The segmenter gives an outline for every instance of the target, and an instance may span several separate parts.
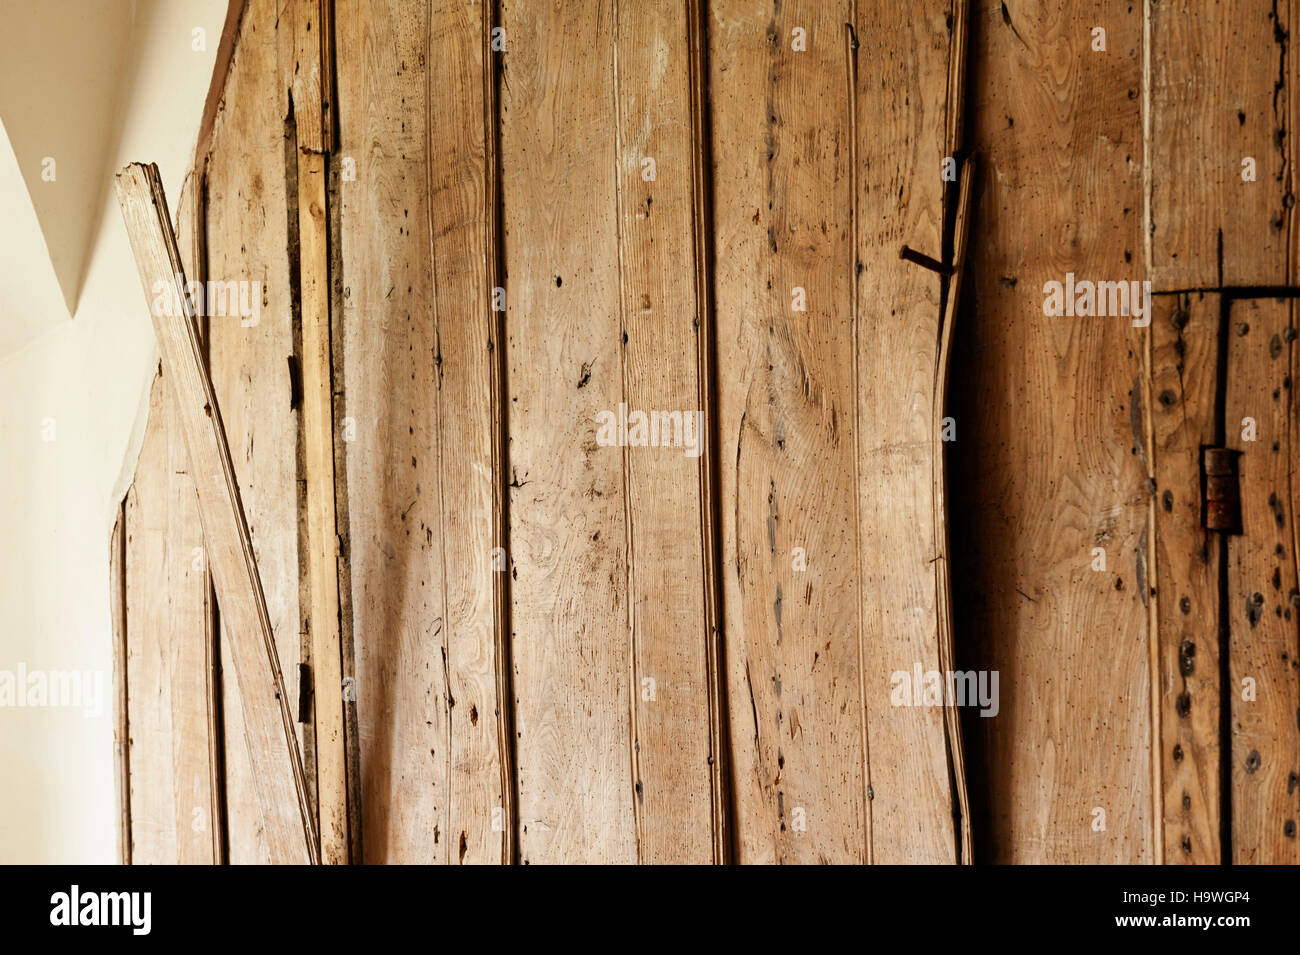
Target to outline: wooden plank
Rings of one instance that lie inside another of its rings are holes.
[[[129,651],[126,611],[127,584],[126,575],[126,521],[124,500],[119,506],[110,541],[110,608],[114,639],[113,648],[114,700],[114,764],[119,823],[118,830],[118,865],[132,864],[131,804],[129,736],[130,730],[127,672]]]
[[[211,373],[236,462],[236,471],[279,655],[289,672],[291,705],[298,708],[297,666],[303,646],[300,603],[299,510],[298,417],[291,404],[290,357],[295,355],[295,329],[289,247],[289,209],[285,128],[279,100],[282,72],[276,25],[279,5],[269,0],[249,0],[244,14],[220,112],[216,115],[207,165],[207,232],[209,280],[215,283],[244,283],[243,310],[233,301],[209,301]],[[240,691],[230,674],[235,665],[229,646],[228,618],[222,606],[223,711],[230,862],[271,862],[274,856],[264,816],[269,810],[259,797],[255,766],[262,757],[250,747]]]
[[[1049,317],[1044,314],[1044,284],[1074,274],[1088,281],[1140,280],[1142,7],[1112,0],[1021,3],[981,3],[974,6],[968,144],[982,156],[970,265],[973,307],[956,332],[963,361],[954,367],[951,404],[958,409],[958,439],[952,446],[949,512],[964,571],[953,580],[962,616],[963,666],[998,671],[1003,694],[998,717],[966,720],[969,762],[981,764],[982,787],[973,795],[977,847],[987,862],[1139,862],[1153,859],[1152,733],[1146,562],[1148,514],[1146,416],[1141,407],[1143,334],[1127,317]],[[1108,53],[1091,51],[1091,29],[1105,24]],[[1096,547],[1106,556],[1105,572],[1093,571]]]
[[[527,38],[508,48],[501,110],[506,271],[510,278],[508,362],[512,477],[511,552],[517,577],[512,583],[522,859],[526,862],[710,862],[724,856],[717,694],[712,678],[701,481],[709,466],[702,457],[698,263],[689,13],[681,10],[588,2],[552,10],[512,2],[501,9],[506,37]],[[620,442],[616,421],[638,412],[675,415],[665,447]],[[573,59],[565,52],[575,32],[585,34],[598,55]]]
[[[227,823],[225,810],[224,729],[221,711],[220,652],[215,589],[205,555],[197,570],[198,579],[191,585],[187,576],[180,584],[189,593],[189,586],[197,586],[202,598],[201,610],[191,611],[202,615],[203,669],[209,777],[207,786],[208,806],[203,827],[210,835],[212,850],[209,862],[227,865]],[[185,272],[192,282],[206,283],[207,268],[206,227],[206,185],[202,171],[195,168],[184,180],[176,212],[177,245]],[[185,462],[170,474],[170,480],[182,484],[178,496],[185,508],[187,535],[203,544],[201,521],[198,513],[196,492]],[[178,409],[168,401],[169,433],[179,456],[184,456],[185,450]],[[205,358],[209,339],[208,316],[196,314],[196,324]]]
[[[865,5],[858,13],[858,82],[854,92],[856,251],[855,355],[857,524],[862,672],[871,772],[871,860],[882,863],[953,863],[958,859],[957,802],[949,774],[949,707],[923,704],[922,687],[911,684],[910,705],[898,705],[899,674],[945,674],[952,670],[940,600],[946,581],[936,565],[946,561],[942,515],[935,478],[942,451],[940,350],[945,327],[939,275],[898,258],[903,245],[937,260],[944,258],[944,160],[955,153],[948,105],[953,5],[943,0],[903,6]]]
[[[274,860],[316,861],[317,845],[298,744],[268,614],[216,398],[205,365],[157,167],[132,164],[114,179],[146,300],[155,301],[158,287],[174,293],[174,301],[185,303],[184,309],[151,309],[165,367],[170,374],[196,488],[206,542],[205,553],[216,584],[236,666],[236,677],[245,707],[245,726],[257,764],[254,784],[259,788]],[[296,795],[302,829],[295,834],[291,793]]]
[[[1220,549],[1217,537],[1204,529],[1202,515],[1201,449],[1217,442],[1218,347],[1221,299],[1217,294],[1200,294],[1156,297],[1151,327],[1151,407],[1157,503],[1154,522],[1160,769],[1164,862],[1179,864],[1218,864],[1221,857],[1220,633],[1219,629]]]
[[[1232,303],[1228,335],[1225,417],[1227,446],[1239,453],[1242,534],[1229,537],[1227,604],[1230,638],[1232,757],[1232,861],[1237,864],[1299,864],[1300,774],[1300,644],[1298,640],[1296,545],[1291,478],[1294,458],[1295,404],[1292,363],[1295,329],[1292,300],[1252,299]]]
[[[695,198],[692,176],[692,133],[688,23],[685,5],[617,3],[613,6],[615,180],[619,263],[618,317],[624,338],[619,358],[617,330],[612,315],[592,364],[608,362],[629,410],[681,412],[683,432],[678,443],[674,423],[668,426],[669,447],[602,448],[596,453],[622,458],[627,514],[632,704],[631,760],[635,779],[638,862],[650,864],[722,862],[722,808],[715,799],[715,780],[721,765],[713,756],[712,694],[705,598],[705,530],[700,497],[707,431],[700,399],[700,307],[697,285],[683,280],[695,263]],[[584,420],[595,421],[603,407],[593,401],[585,410]],[[573,389],[573,383],[560,379],[551,389]],[[655,162],[652,179],[645,161]]]
[[[1292,5],[1268,0],[1164,0],[1150,5],[1149,99],[1150,103],[1150,275],[1155,291],[1239,285],[1285,284],[1293,207],[1289,110],[1291,76],[1282,77]],[[1245,159],[1253,160],[1253,181],[1243,181]],[[1111,36],[1107,56],[1124,55]]]
[[[597,862],[630,864],[638,859],[638,824],[630,745],[634,690],[630,655],[629,552],[624,459],[619,449],[597,445],[594,409],[616,410],[624,399],[615,141],[614,24],[608,8],[585,2],[556,7],[503,2],[500,19],[507,38],[517,38],[506,54],[502,93],[501,134],[506,274],[510,277],[507,323],[511,488],[512,628],[515,686],[521,860],[525,863]],[[567,56],[574,35],[597,55]]]
[[[293,114],[298,136],[298,149],[318,154],[330,151],[334,144],[334,123],[331,105],[334,70],[333,55],[333,0],[291,0],[283,14],[286,19],[276,27],[292,45],[292,67],[286,79],[288,91],[293,103]]]
[[[326,156],[299,149],[297,163],[303,409],[302,420],[305,451],[309,593],[309,631],[311,636],[312,698],[317,807],[323,864],[346,864],[349,860],[347,762],[344,744],[343,681],[340,641],[338,539],[335,510],[334,456],[326,186]]]
[[[851,229],[850,116],[844,32],[849,4],[790,3],[775,11],[745,0],[710,3],[709,39],[716,263],[723,587],[738,862],[865,862],[870,857],[855,515],[855,408],[850,294],[854,264]],[[807,295],[807,312],[792,311],[795,286]],[[807,50],[792,50],[795,27],[805,30]]]
[[[500,477],[493,378],[496,315],[491,310],[492,221],[486,178],[486,13],[482,4],[436,3],[424,15],[395,0],[383,3],[339,2],[336,11],[341,158],[355,161],[356,181],[342,183],[343,322],[342,400],[356,435],[345,445],[361,755],[365,862],[509,862],[514,855],[507,746],[509,699],[501,653],[500,554],[494,554],[494,490]]]

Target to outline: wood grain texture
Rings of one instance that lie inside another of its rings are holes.
[[[502,556],[494,555],[494,405],[491,370],[496,348],[487,259],[491,252],[485,158],[488,112],[485,107],[484,6],[434,3],[422,11],[407,4],[346,2],[337,6],[340,156],[355,160],[356,182],[342,182],[344,423],[356,428],[345,453],[360,738],[365,862],[511,862],[513,829],[504,754],[506,716],[499,656],[495,575],[506,571]]]
[[[617,331],[611,322],[593,364],[607,360],[621,364],[622,395],[629,409],[681,411],[683,447],[601,448],[598,454],[622,455],[628,520],[633,772],[635,778],[638,861],[649,864],[714,862],[723,859],[721,806],[715,799],[715,777],[722,769],[713,747],[710,700],[714,692],[708,654],[705,586],[714,571],[705,565],[701,481],[707,432],[700,400],[701,326],[699,287],[683,280],[695,263],[695,196],[692,179],[692,137],[689,46],[686,5],[614,3],[615,157],[620,268],[619,318],[624,338],[619,358]],[[647,179],[646,158],[655,161],[654,179]],[[568,390],[573,384],[562,378],[551,386]],[[585,414],[589,421],[602,409],[593,405]],[[675,422],[666,429],[676,441]]]
[[[1127,316],[1050,318],[1043,311],[1045,282],[1064,281],[1070,271],[1087,280],[1140,280],[1142,127],[1140,114],[1142,9],[1122,2],[983,2],[973,4],[968,144],[983,156],[969,263],[971,297],[958,330],[951,401],[960,425],[952,456],[950,516],[962,573],[953,572],[959,604],[967,609],[957,630],[963,668],[998,670],[1002,701],[997,718],[968,717],[965,726],[969,759],[983,765],[974,800],[977,855],[995,862],[1139,862],[1153,859],[1152,731],[1145,528],[1149,504],[1144,413],[1141,407],[1143,336]],[[1107,27],[1107,54],[1090,51],[1090,29],[1101,22]],[[1093,571],[1095,547],[1105,554],[1106,572]]]
[[[207,595],[204,541],[180,418],[169,395],[169,380],[160,369],[153,382],[146,435],[127,503],[126,615],[129,620],[126,681],[129,703],[132,829],[132,862],[139,864],[205,864],[213,862],[213,798],[209,768],[205,634]]]
[[[152,382],[148,425],[132,491],[125,506],[122,578],[121,639],[125,653],[120,663],[123,729],[136,758],[132,773],[130,752],[124,758],[128,826],[133,805],[138,832],[129,833],[124,861],[148,864],[209,864],[219,859],[222,820],[217,778],[210,763],[215,743],[209,708],[207,624],[211,607],[203,536],[194,481],[190,474],[181,416],[169,394],[175,390],[160,369]],[[177,209],[178,246],[187,269],[197,266],[201,253],[196,243],[199,222],[197,180],[187,177]],[[137,740],[131,736],[132,722],[140,732]],[[128,610],[135,627],[127,624]]]
[[[1289,242],[1293,226],[1291,102],[1292,79],[1287,70],[1287,37],[1292,19],[1291,3],[1268,0],[1163,0],[1150,4],[1149,98],[1150,124],[1150,275],[1155,291],[1239,285],[1284,284],[1287,280]],[[1254,159],[1254,181],[1243,181],[1243,159]],[[1125,55],[1112,42],[1107,56]]]
[[[711,3],[709,25],[716,234],[722,546],[737,862],[864,862],[870,857],[854,494],[856,406],[850,289],[854,266],[851,229],[850,118],[844,40],[849,5],[796,3],[773,9],[750,2]],[[792,50],[793,28],[806,29],[807,51]],[[806,311],[792,311],[795,286],[806,292]]]
[[[323,863],[346,864],[349,860],[347,765],[344,740],[343,678],[340,640],[338,539],[335,508],[332,372],[329,289],[329,261],[326,187],[328,159],[322,154],[303,150],[300,142],[297,154],[297,192],[303,405],[302,416],[307,524],[309,599],[307,624],[311,639],[312,705],[317,808]]]
[[[947,561],[935,479],[941,447],[934,410],[940,398],[940,354],[943,312],[939,275],[898,257],[903,245],[937,259],[944,259],[944,159],[951,155],[948,101],[952,5],[943,0],[900,7],[864,3],[858,11],[858,84],[855,98],[858,171],[852,181],[856,191],[858,284],[856,313],[857,505],[863,680],[870,757],[872,861],[884,863],[953,863],[959,857],[954,794],[949,775],[949,733],[944,706],[920,704],[921,686],[911,686],[911,705],[899,706],[893,692],[901,674],[943,673],[952,669],[940,622],[938,562]]]
[[[703,514],[701,508],[700,305],[697,256],[688,20],[685,8],[589,2],[548,10],[527,2],[501,5],[507,45],[502,102],[502,147],[511,438],[511,551],[521,859],[526,862],[711,862],[723,855],[716,711],[712,711]],[[632,444],[635,412],[677,414],[662,446]],[[626,442],[609,442],[620,414],[631,422]],[[577,54],[571,46],[576,35],[594,52]]]
[[[264,832],[274,860],[316,861],[317,842],[297,738],[219,408],[204,362],[194,313],[156,167],[132,164],[119,173],[114,182],[146,299],[153,295],[151,312],[183,433],[206,540],[205,553],[221,602],[245,718],[245,732],[255,771],[253,778],[266,821]],[[167,295],[183,307],[159,308],[158,299]],[[301,827],[295,832],[293,809],[295,802]]]
[[[237,307],[209,302],[209,357],[215,392],[231,442],[232,455],[276,643],[289,682],[290,704],[298,709],[297,665],[302,647],[299,592],[298,469],[298,414],[291,406],[290,357],[295,355],[292,275],[289,256],[289,203],[286,187],[285,124],[277,91],[283,71],[276,27],[278,6],[270,0],[250,0],[243,16],[222,105],[214,121],[211,151],[207,158],[207,229],[209,282],[248,282],[247,316]],[[267,834],[266,814],[281,812],[260,802],[254,777],[256,760],[239,688],[230,676],[233,663],[227,609],[221,605],[224,733],[231,863],[270,862],[274,856]]]
[[[1204,529],[1202,515],[1201,449],[1216,444],[1220,297],[1214,293],[1155,297],[1151,327],[1151,425],[1154,447],[1153,468],[1158,496],[1154,522],[1159,728],[1159,753],[1164,861],[1173,864],[1217,864],[1220,860],[1221,793],[1220,686],[1220,549],[1217,537]]]
[[[1300,862],[1300,724],[1300,615],[1293,502],[1295,403],[1292,362],[1295,333],[1292,300],[1256,299],[1233,302],[1229,321],[1225,416],[1227,447],[1239,452],[1243,534],[1229,537],[1227,605],[1230,637],[1233,863],[1294,864]],[[1254,440],[1249,440],[1248,417],[1255,423]]]

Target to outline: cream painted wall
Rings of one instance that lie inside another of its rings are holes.
[[[107,552],[115,511],[134,468],[157,351],[148,311],[112,192],[105,195],[75,318],[50,316],[50,329],[0,361],[0,674],[19,668],[102,673],[105,696],[101,713],[89,717],[80,709],[0,706],[0,863],[114,863],[117,854],[111,687],[112,645]],[[193,151],[226,10],[226,0],[120,0],[134,11],[129,62],[138,65],[119,99],[117,154],[103,171],[105,177],[130,160],[157,162],[173,209]],[[39,320],[30,310],[63,306],[53,271],[19,255],[0,261],[0,326]],[[0,209],[10,208],[14,190],[24,188],[9,157],[0,156]],[[206,51],[192,50],[193,29],[206,30]],[[29,227],[20,219],[0,222],[4,232]],[[44,257],[40,234],[26,237]]]

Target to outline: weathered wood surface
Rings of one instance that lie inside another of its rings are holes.
[[[1157,494],[1154,522],[1155,557],[1158,738],[1164,861],[1179,864],[1218,864],[1221,856],[1221,799],[1219,574],[1220,546],[1216,535],[1205,530],[1202,517],[1201,449],[1216,444],[1219,336],[1221,297],[1213,293],[1155,297],[1151,326],[1151,427],[1154,453],[1152,466]]]
[[[524,862],[709,862],[725,851],[713,793],[720,762],[711,752],[710,683],[700,487],[698,291],[689,280],[696,267],[686,9],[586,2],[549,10],[528,2],[501,5],[507,41],[501,119],[510,403],[512,622],[518,744],[520,851]],[[682,430],[677,447],[602,444],[602,415],[616,416],[635,411],[681,412]],[[582,36],[594,55],[570,55],[574,36]]]
[[[1233,302],[1228,330],[1225,417],[1227,447],[1239,453],[1242,534],[1229,536],[1226,601],[1230,635],[1232,839],[1233,863],[1300,864],[1300,724],[1300,592],[1297,588],[1297,554],[1293,488],[1295,409],[1293,355],[1296,336],[1292,300],[1258,299]]]
[[[231,442],[232,457],[273,629],[295,717],[299,698],[298,667],[302,645],[299,574],[307,565],[300,561],[298,503],[298,415],[291,405],[290,358],[296,356],[286,168],[285,124],[277,96],[283,73],[275,26],[278,6],[270,0],[249,0],[242,20],[221,109],[214,120],[211,151],[207,158],[207,226],[209,281],[250,283],[246,309],[209,303],[209,353],[214,389]],[[245,723],[240,691],[233,677],[228,614],[220,606],[229,855],[233,864],[274,860],[266,818],[283,810],[258,801],[255,766],[260,758]]]
[[[904,13],[868,6],[844,41],[851,5],[797,4],[773,12],[745,2],[712,4],[710,25],[716,225],[723,551],[738,861],[954,861],[957,854],[943,708],[891,706],[892,675],[940,669],[934,562],[939,551],[934,510],[932,418],[941,318],[938,275],[898,259],[904,243],[938,260],[943,254],[942,160],[948,153],[949,3],[930,3]],[[796,50],[796,28],[807,48]]]
[[[1149,506],[1142,368],[1144,337],[1128,317],[1049,317],[1044,314],[1044,283],[1073,273],[1088,280],[1141,280],[1142,200],[1142,7],[1112,0],[1099,3],[1061,2],[976,3],[972,21],[972,74],[966,139],[981,155],[966,310],[958,329],[951,404],[957,410],[958,439],[953,446],[949,512],[962,571],[953,575],[960,608],[958,657],[964,668],[997,670],[1002,691],[998,717],[966,719],[968,762],[981,765],[973,797],[977,857],[996,862],[1141,862],[1153,859],[1152,733],[1145,536]],[[1108,53],[1092,52],[1090,30],[1105,23]],[[1093,571],[1098,547],[1106,557],[1105,572]]]
[[[316,860],[317,843],[299,747],[219,407],[205,363],[193,309],[156,167],[133,164],[120,171],[115,180],[117,195],[163,357],[162,366],[172,382],[172,396],[188,456],[206,543],[204,552],[218,592],[245,718],[245,730],[254,767],[251,783],[258,796],[267,822],[263,831],[274,859],[287,861]],[[171,307],[159,307],[159,301],[171,298]]]
[[[215,743],[209,717],[207,619],[210,609],[203,533],[179,414],[170,397],[170,381],[160,369],[151,386],[148,424],[133,483],[125,503],[122,521],[120,638],[124,651],[120,675],[121,732],[130,743],[123,763],[131,768],[126,776],[127,861],[146,864],[210,863],[219,859],[221,814],[211,760]],[[199,186],[191,176],[183,188],[177,211],[178,246],[187,271],[199,265]]]
[[[980,154],[964,300],[943,300],[943,278],[898,253],[951,258],[956,183],[940,178],[942,160],[963,151],[963,5],[718,1],[676,6],[593,0],[572,4],[249,0],[207,155],[210,278],[262,282],[258,324],[213,317],[212,371],[294,710],[298,660],[313,668],[316,712],[301,729],[330,859],[390,862],[970,861],[972,833],[983,861],[1217,861],[1227,832],[1235,861],[1291,860],[1296,844],[1295,532],[1292,525],[1290,305],[1234,303],[1254,330],[1227,343],[1228,369],[1219,369],[1219,295],[1158,295],[1149,330],[1120,317],[1044,316],[1044,281],[1152,279],[1157,292],[1291,281],[1291,4],[972,2],[970,142]],[[205,624],[203,575],[170,564],[193,530],[160,409],[126,510],[122,566],[128,710],[158,725],[145,742],[133,720],[129,805],[139,861],[223,851],[181,816],[181,785],[208,757],[160,740],[175,714],[197,720],[204,688],[178,693],[178,657],[145,663],[138,646],[197,653],[161,620]],[[224,741],[232,861],[276,859],[244,701],[226,645],[221,723],[195,726],[201,738]],[[1259,441],[1241,443],[1246,534],[1223,542],[1200,527],[1200,451],[1222,427],[1216,402],[1258,421]],[[919,668],[999,671],[999,715],[892,703],[895,675]],[[699,413],[705,452],[601,444],[598,414],[620,408]],[[1219,570],[1229,575],[1230,686],[1220,687]],[[145,594],[132,562],[158,570],[162,593]],[[950,414],[957,429],[946,476],[941,433]],[[1232,740],[1224,739],[1220,694],[1230,700]]]
[[[356,180],[342,182],[343,311],[341,332],[344,424],[355,430],[345,449],[360,739],[365,862],[508,862],[513,854],[504,691],[494,593],[505,556],[493,553],[494,450],[492,371],[496,345],[487,259],[493,250],[485,181],[485,12],[482,5],[339,2],[336,7],[341,157],[355,162]]]
[[[1294,58],[1287,55],[1288,36],[1294,24],[1294,3],[1267,0],[1163,0],[1150,4],[1149,44],[1150,202],[1150,275],[1155,291],[1250,285],[1281,285],[1294,278],[1293,232]],[[1128,56],[1111,41],[1106,57]],[[1109,18],[1093,16],[1099,25]]]

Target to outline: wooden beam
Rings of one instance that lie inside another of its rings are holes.
[[[245,731],[252,741],[257,770],[252,784],[260,791],[275,861],[319,861],[319,851],[300,750],[228,446],[211,381],[206,368],[178,249],[168,216],[166,200],[156,165],[130,164],[116,176],[115,185],[146,299],[155,305],[163,293],[173,306],[150,308],[155,329],[182,422],[207,543],[207,554],[232,649],[245,710]],[[280,798],[289,780],[296,795],[302,832],[295,836],[291,809]]]
[[[347,761],[345,749],[339,604],[339,552],[336,516],[332,394],[327,197],[327,156],[299,149],[297,157],[299,261],[302,347],[303,427],[305,455],[309,595],[309,628],[311,643],[312,698],[315,730],[316,790],[323,864],[346,864],[349,860]]]

